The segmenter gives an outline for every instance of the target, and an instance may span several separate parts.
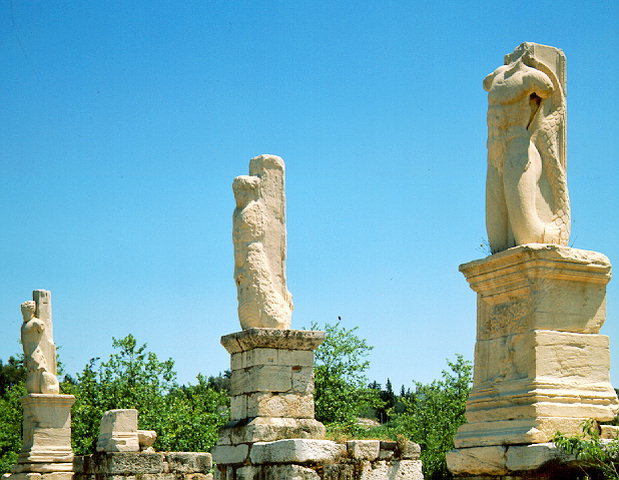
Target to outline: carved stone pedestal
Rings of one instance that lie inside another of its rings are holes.
[[[249,449],[254,442],[267,442],[285,439],[319,439],[324,437],[325,431],[324,426],[314,419],[313,382],[313,371],[314,351],[324,339],[324,332],[257,328],[242,331],[222,337],[221,343],[231,355],[231,422],[221,431],[218,444],[212,451],[216,465],[241,464],[248,460]]]
[[[223,430],[220,436],[219,445],[233,445],[290,438],[323,438],[325,427],[314,419],[313,382],[313,351],[324,339],[324,332],[274,329],[250,329],[222,337],[221,342],[231,355],[231,421]]]
[[[71,395],[47,394],[29,394],[21,399],[24,413],[23,426],[23,446],[18,458],[18,463],[12,467],[13,474],[11,478],[17,480],[21,477],[33,478],[32,472],[62,480],[71,479],[73,468],[73,453],[71,445],[71,408],[76,398]],[[67,475],[59,475],[63,472]]]
[[[448,465],[455,474],[511,474],[514,470],[509,464],[506,452],[515,451],[510,445],[529,446],[549,442],[555,432],[560,431],[567,434],[579,434],[581,421],[590,418],[600,421],[612,421],[619,408],[619,401],[610,383],[609,372],[610,361],[608,336],[598,334],[606,315],[606,285],[610,278],[611,265],[604,255],[594,252],[543,244],[529,244],[515,247],[483,259],[462,265],[460,269],[478,295],[477,339],[475,350],[474,384],[466,408],[467,423],[459,429],[455,439],[456,450],[449,453]],[[527,470],[526,465],[518,464],[518,470]]]

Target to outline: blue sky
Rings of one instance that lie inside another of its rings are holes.
[[[374,346],[369,377],[383,384],[388,376],[396,386],[435,379],[456,352],[472,360],[475,334],[475,295],[457,269],[459,264],[486,256],[484,220],[486,97],[480,82],[523,40],[562,47],[568,57],[568,173],[573,219],[571,246],[599,251],[619,262],[619,119],[619,66],[619,2],[577,2],[237,1],[30,2],[0,1],[0,61],[4,66],[0,102],[0,259],[0,359],[19,352],[20,305],[36,287],[53,290],[55,338],[68,373],[79,372],[91,357],[109,355],[112,338],[132,333],[163,358],[174,357],[181,382],[193,381],[198,373],[214,374],[227,368],[229,356],[218,342],[221,336],[238,330],[231,241],[232,179],[247,172],[250,157],[267,152],[282,156],[287,163],[288,280],[295,302],[294,329],[341,319]],[[608,287],[608,320],[602,331],[611,337],[614,385],[619,384],[619,283],[615,279]]]

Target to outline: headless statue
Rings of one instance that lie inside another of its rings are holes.
[[[250,160],[250,175],[234,178],[233,187],[236,203],[233,218],[233,235],[235,266],[234,273],[237,290],[239,319],[243,329],[254,328],[268,328],[289,329],[293,306],[292,297],[287,289],[285,268],[286,250],[284,163],[280,157],[269,155],[261,155]]]
[[[51,327],[51,307],[50,292],[42,290],[33,291],[34,301],[27,301],[21,304],[21,310],[23,318],[23,323],[21,329],[21,338],[24,354],[24,364],[27,370],[26,389],[29,394],[59,394],[59,385],[56,375],[56,363],[55,346],[53,342]]]
[[[517,245],[531,243],[547,243],[567,245],[570,231],[570,212],[566,178],[565,129],[566,122],[565,89],[565,58],[563,52],[555,48],[531,43],[524,43],[505,59],[505,63],[484,79],[483,85],[488,94],[488,163],[486,193],[486,221],[491,251],[495,253]]]

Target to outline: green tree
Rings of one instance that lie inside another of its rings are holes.
[[[454,447],[453,438],[459,426],[465,422],[465,406],[468,396],[472,379],[472,368],[471,363],[463,359],[462,355],[457,355],[455,362],[447,361],[450,371],[444,370],[441,379],[425,384],[418,382],[414,382],[414,390],[405,397],[399,399],[402,404],[402,412],[394,413],[391,425],[395,432],[405,435],[421,446],[424,475],[427,480],[448,479],[453,478],[447,468],[445,458],[446,452]]]
[[[203,377],[198,377],[198,385],[181,387],[177,384],[173,359],[160,361],[154,353],[146,351],[146,344],[140,346],[131,334],[122,339],[113,339],[113,347],[119,351],[111,355],[108,361],[102,362],[97,358],[91,359],[82,372],[71,382],[63,382],[64,392],[75,394],[76,400],[72,413],[73,446],[76,454],[86,454],[94,452],[101,417],[106,410],[122,408],[134,408],[138,410],[140,428],[155,430],[158,435],[156,447],[162,450],[208,450],[216,441],[216,431],[227,419],[227,395],[209,386]],[[195,431],[189,432],[190,426],[195,427]],[[196,423],[199,418],[203,423]]]
[[[26,394],[25,381],[22,380],[17,383],[7,388],[0,397],[0,474],[9,472],[11,467],[17,460],[18,453],[21,448],[22,407],[19,399]]]
[[[376,406],[380,401],[377,391],[366,387],[368,382],[365,373],[369,367],[368,355],[373,348],[355,334],[357,327],[347,329],[341,326],[341,317],[335,324],[327,324],[323,327],[326,334],[325,341],[316,349],[314,373],[315,379],[315,408],[317,420],[327,424],[339,424],[350,425],[355,424],[358,413],[369,406]],[[319,324],[313,323],[311,329],[320,330]]]
[[[207,380],[201,373],[197,378],[198,383],[194,385],[183,386],[172,391],[167,399],[167,414],[165,420],[165,436],[159,446],[162,450],[177,451],[208,451],[217,443],[219,430],[229,420],[228,395],[225,390],[216,390],[209,381],[212,377]]]
[[[0,360],[0,396],[4,396],[7,391],[14,386],[24,382],[26,377],[26,370],[23,364],[23,355],[18,355],[16,356],[10,356],[6,364]]]

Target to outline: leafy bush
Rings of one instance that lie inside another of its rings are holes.
[[[574,455],[579,462],[578,465],[587,479],[600,479],[619,480],[619,474],[618,470],[619,460],[619,441],[615,440],[611,441],[605,441],[600,438],[600,429],[596,422],[592,420],[587,420],[581,424],[582,434],[571,436],[567,436],[559,432],[554,435],[553,442],[567,454]]]
[[[9,472],[11,467],[17,460],[18,453],[22,445],[21,433],[22,420],[23,416],[20,398],[26,394],[25,383],[24,378],[19,382],[8,387],[0,397],[0,474]]]
[[[339,318],[335,324],[327,324],[323,327],[326,334],[325,341],[316,349],[314,370],[315,384],[315,413],[316,419],[326,424],[337,424],[339,429],[356,424],[357,417],[361,411],[369,406],[378,406],[380,399],[377,391],[367,387],[367,379],[364,372],[369,368],[368,354],[373,348],[355,334],[357,327],[347,329],[341,326],[341,322]],[[311,330],[320,330],[319,324],[312,323]]]
[[[465,423],[465,407],[468,397],[472,380],[472,369],[471,362],[464,360],[462,355],[457,355],[455,362],[447,361],[450,371],[443,370],[442,379],[426,384],[414,382],[415,390],[400,398],[402,405],[401,412],[393,412],[391,425],[394,430],[415,442],[421,445],[424,476],[427,480],[449,479],[453,478],[446,465],[445,456],[447,451],[454,448],[453,438],[459,426]]]
[[[122,339],[113,339],[113,347],[120,351],[112,354],[107,361],[99,363],[99,359],[92,359],[73,382],[63,382],[63,391],[76,395],[76,401],[72,411],[72,438],[74,451],[77,455],[94,453],[101,418],[104,412],[111,409],[134,408],[139,411],[139,426],[143,429],[155,430],[158,435],[155,447],[161,450],[198,451],[208,450],[216,443],[218,429],[228,420],[227,409],[228,399],[226,394],[211,387],[202,375],[198,377],[198,384],[180,387],[177,383],[173,360],[160,361],[154,353],[146,351],[146,344],[139,346],[131,334]]]

